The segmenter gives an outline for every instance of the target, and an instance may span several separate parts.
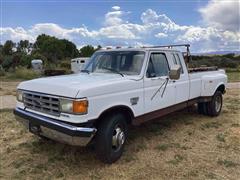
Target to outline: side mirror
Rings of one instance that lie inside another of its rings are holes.
[[[179,65],[173,65],[175,66],[171,67],[169,75],[170,80],[171,79],[176,80],[180,78],[181,68],[181,66]]]

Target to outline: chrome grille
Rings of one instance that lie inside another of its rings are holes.
[[[45,113],[56,116],[59,116],[60,114],[60,105],[59,100],[58,98],[46,95],[44,95],[36,93],[32,93],[24,92],[23,96],[23,100],[25,107],[30,109]]]

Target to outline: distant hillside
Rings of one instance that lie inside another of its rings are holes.
[[[240,50],[238,51],[215,51],[203,53],[191,53],[194,55],[218,55],[233,54],[240,55]]]

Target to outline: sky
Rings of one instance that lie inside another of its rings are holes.
[[[26,39],[34,43],[37,36],[44,33],[50,35],[63,39],[67,39],[75,43],[78,48],[88,44],[94,45],[109,46],[120,46],[133,47],[170,44],[189,43],[193,52],[228,51],[233,51],[240,50],[240,21],[239,8],[240,0],[156,0],[152,1],[142,0],[103,1],[99,0],[92,0],[88,1],[84,0],[57,0],[1,0],[0,9],[1,13],[0,34],[1,38],[0,41],[2,45],[7,40],[11,40],[15,42]]]

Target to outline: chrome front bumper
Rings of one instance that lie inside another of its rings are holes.
[[[47,137],[48,138],[64,143],[72,145],[83,146],[87,145],[95,134],[97,130],[95,129],[97,128],[80,127],[69,124],[50,118],[43,116],[30,112],[24,110],[17,107],[14,111],[15,116],[17,121],[21,122],[25,127],[29,129],[29,131],[35,134]]]

